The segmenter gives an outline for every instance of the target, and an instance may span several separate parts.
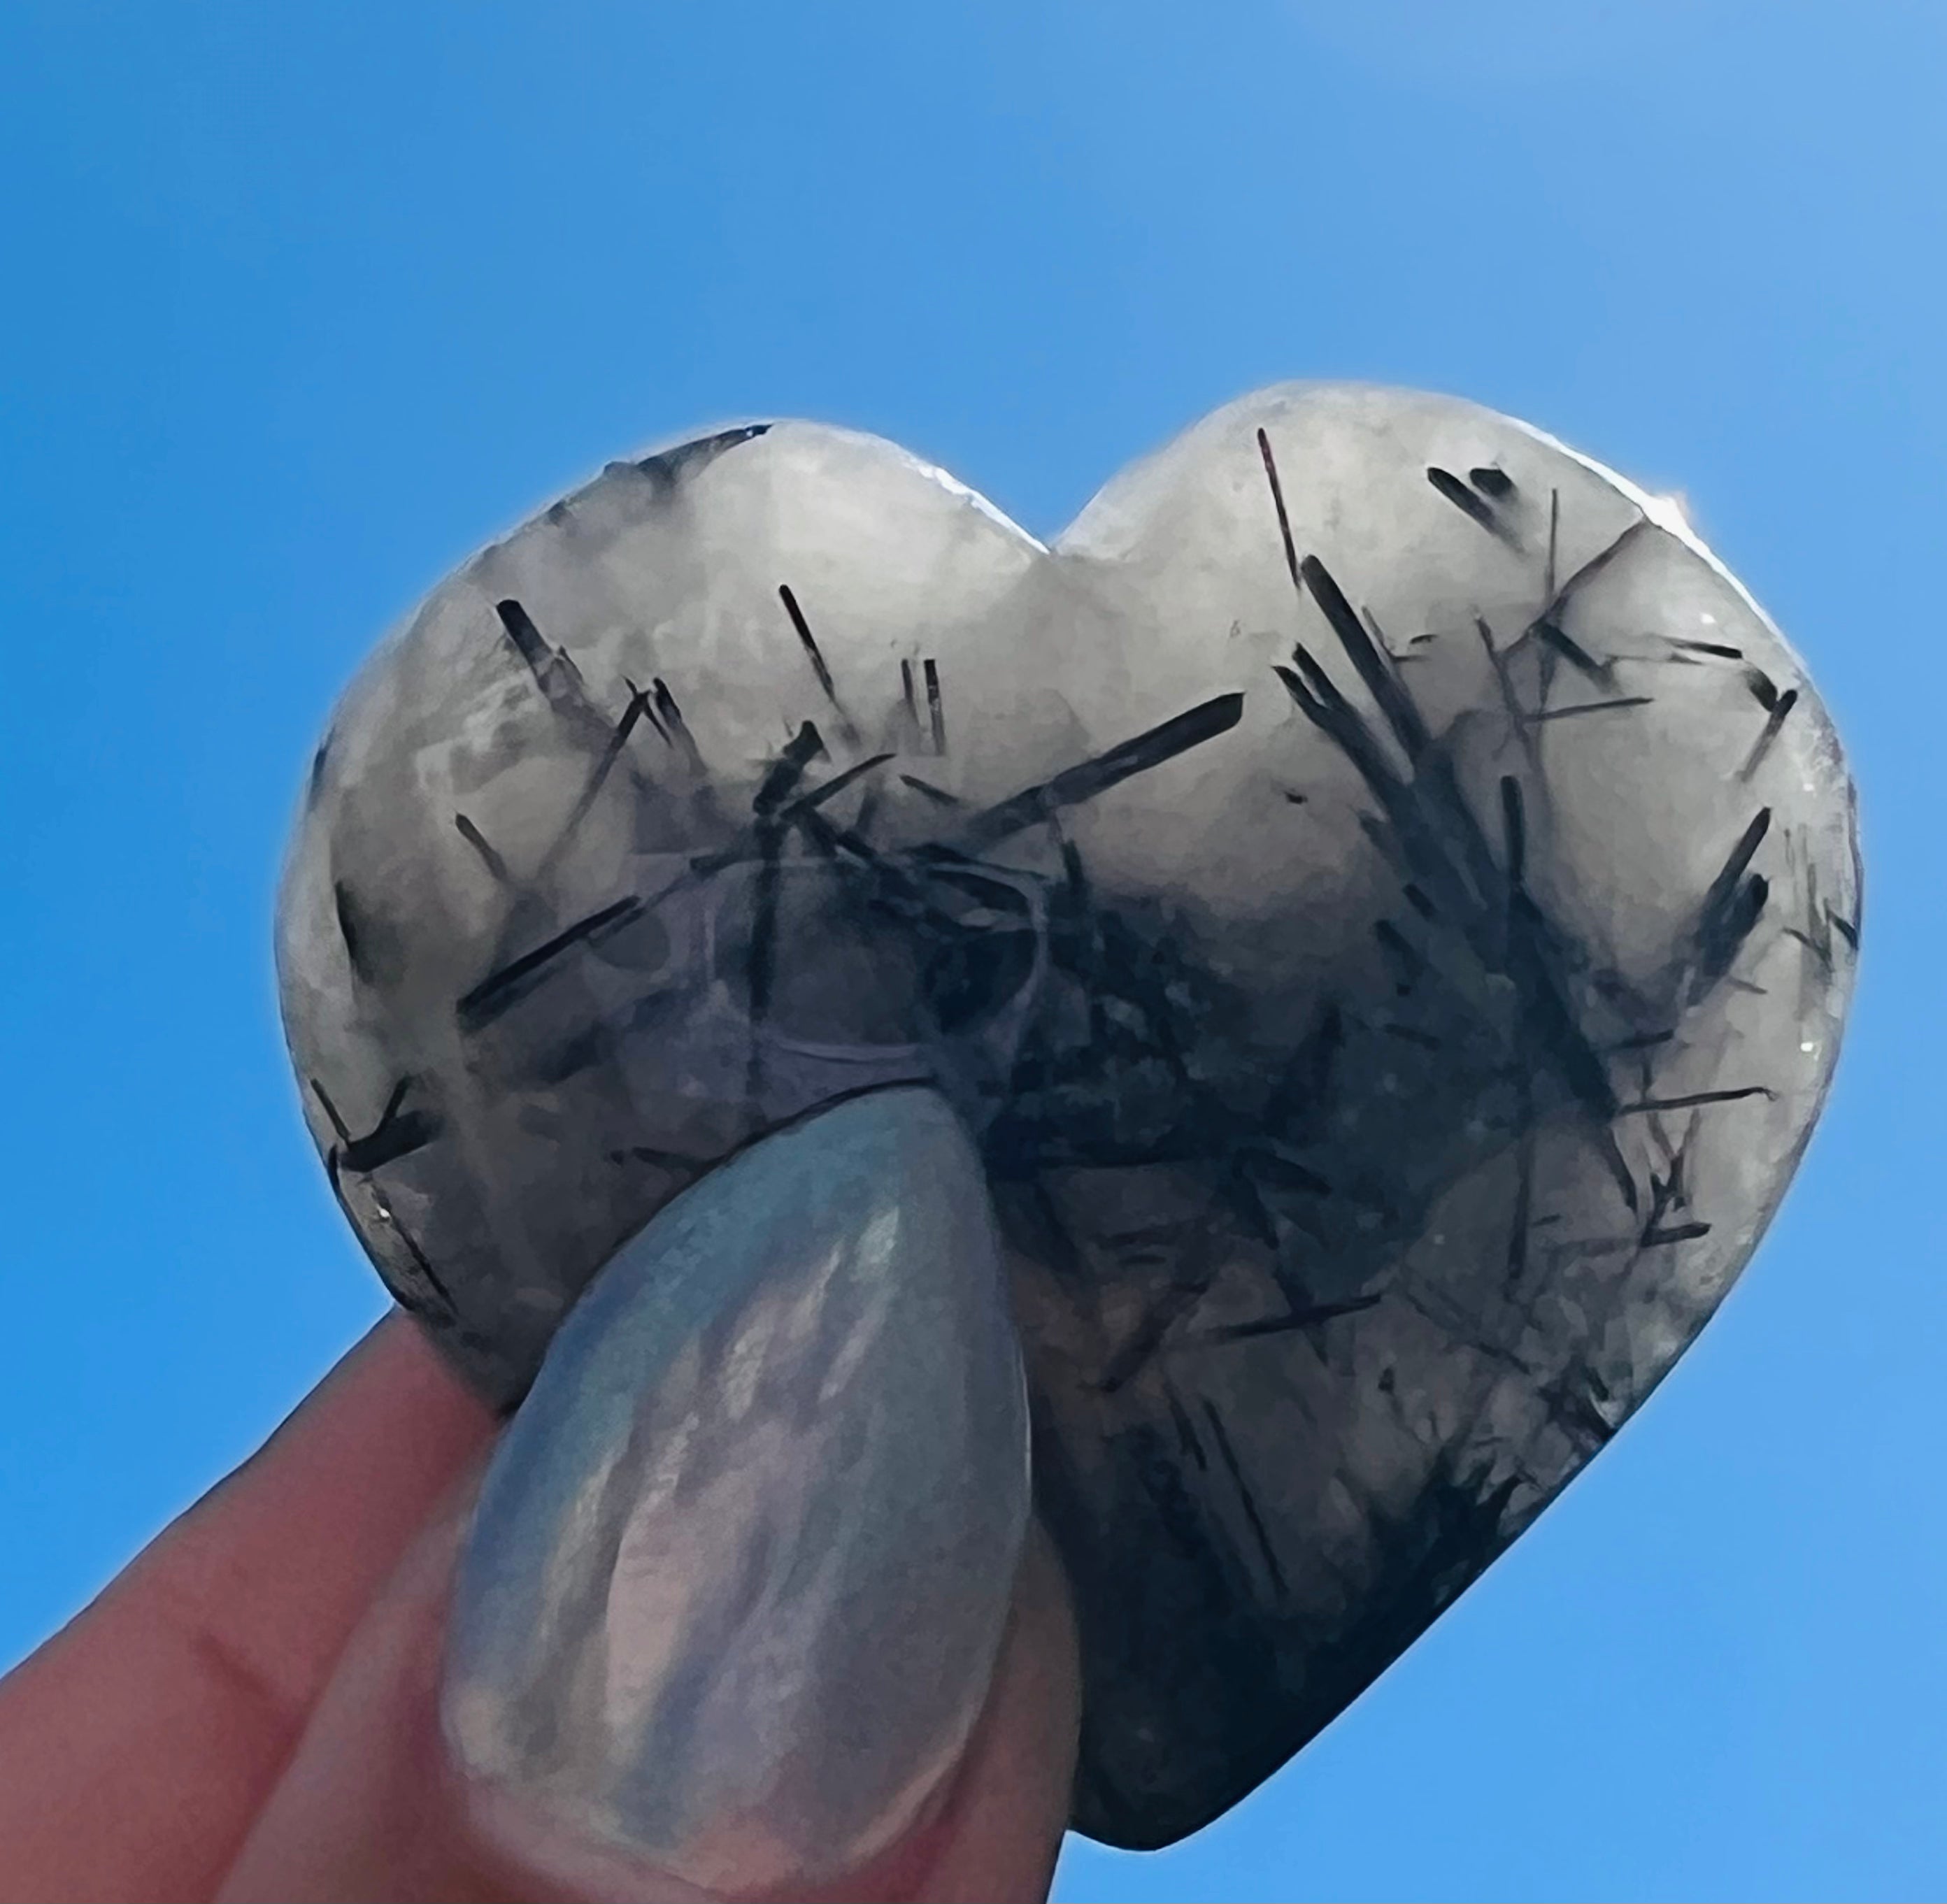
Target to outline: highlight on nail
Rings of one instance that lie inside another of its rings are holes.
[[[980,1161],[950,1108],[932,1091],[908,1087],[862,1095],[766,1138],[706,1176],[616,1252],[564,1325],[491,1462],[457,1577],[443,1702],[447,1736],[461,1771],[540,1837],[576,1838],[707,1887],[752,1890],[856,1870],[900,1840],[949,1777],[980,1711],[1000,1643],[1029,1514],[1028,1424],[1020,1358]]]

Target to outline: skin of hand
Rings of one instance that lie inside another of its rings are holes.
[[[257,1454],[163,1532],[91,1605],[0,1683],[0,1899],[24,1904],[184,1904],[190,1899],[492,1904],[584,1899],[691,1899],[703,1894],[654,1871],[610,1864],[574,1890],[524,1865],[517,1846],[488,1842],[442,1748],[436,1702],[449,1581],[496,1425],[403,1317],[392,1315],[352,1350]],[[1039,1540],[1030,1541],[987,1702],[958,1770],[905,1841],[842,1883],[766,1893],[803,1899],[1045,1899],[1069,1809],[1079,1700],[1073,1627],[1057,1569]]]

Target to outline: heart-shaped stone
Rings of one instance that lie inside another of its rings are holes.
[[[366,668],[318,753],[283,895],[279,954],[288,1037],[334,1188],[388,1284],[484,1392],[511,1405],[586,1280],[673,1195],[750,1137],[852,1091],[930,1080],[978,1136],[1008,1244],[1035,1405],[1038,1490],[1073,1581],[1085,1655],[1079,1828],[1125,1846],[1166,1844],[1234,1803],[1354,1698],[1562,1488],[1672,1366],[1750,1254],[1801,1152],[1831,1074],[1856,954],[1859,886],[1849,782],[1832,730],[1791,651],[1676,512],[1528,428],[1457,400],[1360,387],[1285,386],[1230,406],[1109,486],[1051,550],[953,481],[876,439],[797,422],[738,429],[608,471],[460,570]]]

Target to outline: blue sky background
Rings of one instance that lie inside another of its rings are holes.
[[[0,11],[0,1078],[5,1380],[0,1381],[0,1658],[23,1652],[268,1430],[381,1306],[301,1133],[273,1015],[268,927],[280,844],[299,775],[334,693],[378,632],[472,547],[625,449],[732,414],[801,413],[874,428],[938,459],[1045,533],[1124,460],[1246,388],[1289,376],[1355,376],[1452,389],[1530,418],[1653,486],[1671,487],[1800,645],[1834,707],[1863,783],[1870,892],[1862,994],[1832,1111],[1779,1225],[1723,1317],[1595,1469],[1376,1689],[1256,1797],[1193,1842],[1147,1860],[1070,1846],[1064,1898],[1914,1898],[1947,1893],[1947,1562],[1942,1169],[1942,530],[1947,513],[1947,11],[1935,0],[878,0],[122,5],[14,0]]]

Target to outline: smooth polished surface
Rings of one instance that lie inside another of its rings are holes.
[[[319,752],[286,883],[280,945],[286,1016],[312,1129],[345,1208],[394,1288],[488,1393],[512,1399],[584,1278],[669,1197],[751,1135],[861,1084],[927,1078],[979,1141],[1012,1266],[1038,1411],[1037,1485],[1074,1587],[1088,1686],[1077,1822],[1117,1844],[1160,1844],[1214,1817],[1330,1722],[1603,1447],[1708,1318],[1775,1210],[1831,1077],[1859,929],[1851,789],[1833,729],[1794,653],[1678,510],[1523,425],[1455,399],[1360,385],[1290,385],[1229,404],[1108,485],[1051,549],[893,445],[803,422],[748,425],[611,469],[461,569],[367,668]]]
[[[1029,1513],[1027,1420],[1020,1362],[978,1158],[946,1103],[930,1093],[894,1089],[850,1099],[738,1154],[667,1207],[604,1267],[551,1347],[534,1387],[496,1450],[458,1576],[444,1708],[457,1760],[500,1802],[531,1807],[547,1824],[698,1884],[744,1892],[855,1869],[899,1838],[954,1765],[984,1700],[1012,1591]]]

